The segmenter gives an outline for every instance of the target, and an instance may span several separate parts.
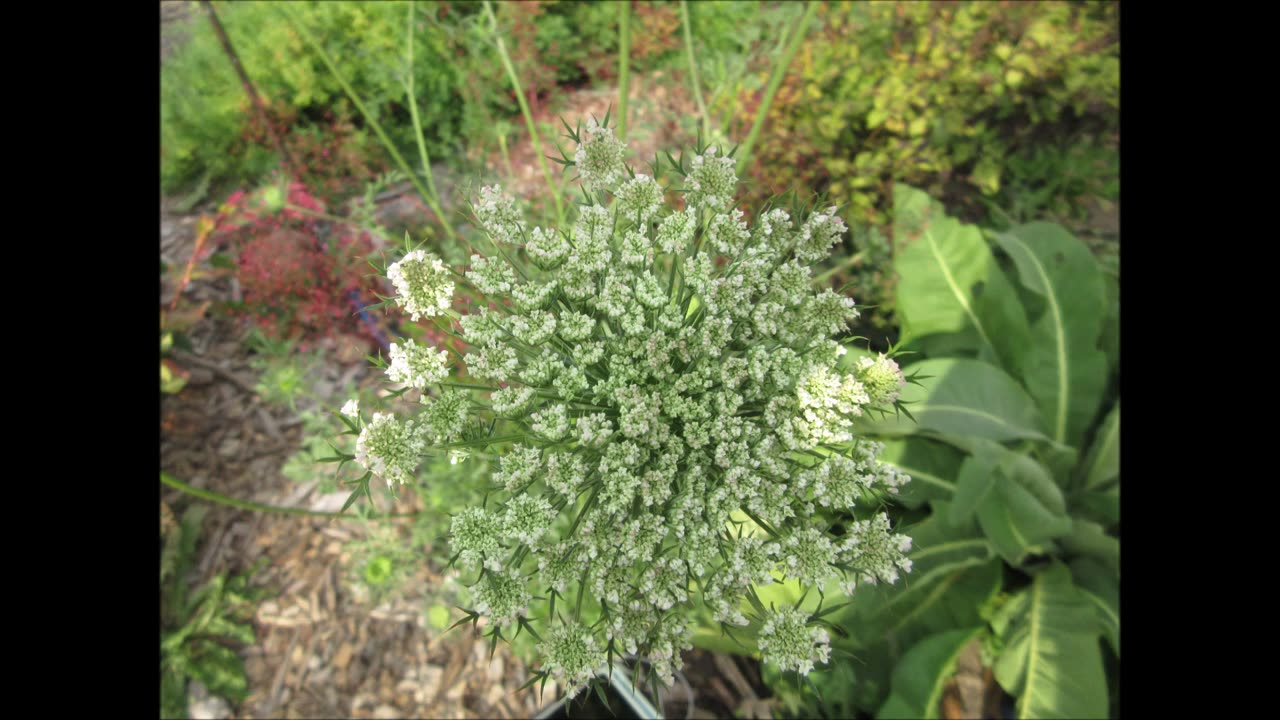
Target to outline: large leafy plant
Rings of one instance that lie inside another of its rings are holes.
[[[1109,714],[1107,666],[1119,667],[1119,478],[1118,303],[1113,302],[1119,280],[1105,275],[1085,245],[1055,224],[1030,223],[989,235],[949,217],[923,192],[899,185],[895,190],[896,232],[905,241],[894,266],[900,277],[898,305],[908,343],[926,357],[903,368],[922,380],[905,388],[901,399],[913,418],[890,417],[865,424],[864,431],[885,441],[885,460],[914,478],[902,496],[915,548],[909,555],[916,569],[905,585],[858,598],[838,619],[851,634],[835,644],[865,661],[824,680],[829,711],[849,713],[856,709],[886,717],[934,717],[961,650],[978,640],[1001,688],[1016,699],[1017,717],[1101,717]]]

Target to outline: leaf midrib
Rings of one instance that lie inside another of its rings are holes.
[[[1025,431],[1013,426],[1002,418],[987,412],[964,406],[945,404],[926,404],[917,412],[921,414],[934,411],[951,412],[976,416],[987,419],[1002,427],[1019,433],[1019,436],[1024,436]],[[1040,434],[1031,431],[1033,435]]]
[[[1030,635],[1028,643],[1027,677],[1024,686],[1023,698],[1026,700],[1019,709],[1019,717],[1024,720],[1029,717],[1026,710],[1031,704],[1030,700],[1033,695],[1031,687],[1035,676],[1034,668],[1038,657],[1037,642],[1039,635],[1041,594],[1045,580],[1042,575],[1033,585],[1031,602],[1029,610]]]
[[[913,480],[921,480],[941,488],[954,495],[954,488],[953,484],[948,482],[937,475],[923,471],[913,469],[905,465],[882,461],[885,464],[897,468],[905,473]]]
[[[1039,276],[1045,288],[1045,296],[1048,301],[1054,324],[1058,365],[1058,398],[1055,421],[1054,439],[1060,443],[1065,441],[1067,411],[1070,383],[1065,343],[1065,330],[1055,288],[1050,281],[1044,266],[1021,238],[1011,234],[1013,241],[1020,245]]]
[[[1109,452],[1113,442],[1118,435],[1119,429],[1119,422],[1118,417],[1111,425],[1102,445],[1098,449],[1095,459],[1094,466],[1090,468],[1090,476],[1085,486],[1085,490],[1090,490],[1102,483],[1093,480],[1096,471],[1097,463],[1105,458]]]
[[[930,230],[926,229],[924,234],[930,248],[931,253],[934,257],[954,297],[976,328],[983,341],[994,350],[994,346],[988,337],[983,326],[972,309],[953,276],[948,265],[940,252]]]

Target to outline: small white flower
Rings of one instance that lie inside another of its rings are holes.
[[[359,415],[359,403],[358,399],[353,398],[348,400],[347,400],[340,410],[341,414],[352,419],[358,419]]]

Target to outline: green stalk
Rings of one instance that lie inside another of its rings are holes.
[[[815,286],[821,286],[825,284],[827,280],[840,271],[850,268],[863,258],[864,253],[860,251],[849,256],[842,262],[817,276],[811,280],[811,284]]]
[[[630,0],[624,0],[620,5],[619,30],[619,89],[620,97],[618,119],[618,139],[625,141],[626,137],[629,87],[629,63],[630,41],[629,25],[631,5]]]
[[[681,0],[680,4],[684,38],[695,98],[697,102],[702,120],[703,130],[702,137],[709,139],[711,135],[709,115],[700,85],[698,72],[693,47],[690,17],[686,0]]]
[[[162,483],[197,498],[239,509],[272,513],[360,520],[380,520],[388,518],[415,516],[419,513],[403,513],[383,515],[372,518],[363,518],[359,516],[332,512],[313,511],[302,508],[296,508],[268,505],[234,498],[218,493],[193,487],[162,471],[160,477]]]
[[[431,206],[443,224],[450,239],[456,240],[456,235],[447,217],[439,209],[439,195],[434,183],[434,179],[420,119],[418,105],[414,91],[414,20],[415,2],[410,1],[409,6],[409,16],[407,24],[407,48],[408,70],[405,83],[407,98],[423,171],[430,195],[437,203]]]
[[[419,193],[444,224],[444,228],[451,239],[456,239],[452,226],[447,222],[445,214],[434,195],[422,183],[388,137],[380,125],[366,107],[358,95],[341,74],[329,55],[300,23],[296,22],[287,12],[282,10],[292,26],[317,53],[369,125],[375,132],[401,171],[405,173]]]
[[[489,0],[484,0],[484,8],[490,23],[500,57],[511,83],[526,123],[530,138],[555,205],[559,226],[564,227],[564,213],[557,186],[554,182],[546,161],[545,155],[523,90],[498,28],[497,20]]]
[[[746,140],[740,148],[736,170],[740,177],[748,165],[753,146],[759,135],[767,118],[774,97],[800,45],[810,20],[816,11],[818,3],[810,0],[804,14],[793,25],[789,32],[791,36],[784,54],[775,65],[762,102],[757,111],[755,120]]]

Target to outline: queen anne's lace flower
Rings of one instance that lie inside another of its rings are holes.
[[[853,422],[870,408],[894,404],[904,380],[895,362],[883,356],[844,363],[845,346],[835,340],[859,314],[853,300],[830,290],[814,290],[810,265],[824,257],[846,229],[832,208],[798,216],[776,208],[748,223],[749,213],[732,208],[737,183],[734,162],[713,147],[696,156],[683,180],[684,210],[664,208],[662,187],[649,176],[630,173],[621,160],[624,146],[609,130],[589,121],[573,162],[590,194],[569,226],[551,229],[525,225],[512,199],[493,187],[482,190],[476,218],[503,252],[472,260],[468,280],[489,302],[459,319],[467,377],[425,393],[415,423],[376,413],[360,435],[358,459],[378,475],[406,481],[424,452],[476,452],[500,458],[483,506],[454,514],[450,542],[459,566],[474,577],[475,610],[503,629],[524,618],[540,637],[543,668],[573,693],[608,665],[607,647],[648,657],[658,675],[669,683],[689,642],[692,605],[703,602],[718,622],[755,628],[765,660],[803,674],[829,659],[829,637],[804,610],[787,606],[760,615],[745,599],[751,587],[786,579],[823,592],[875,582],[893,583],[910,568],[910,540],[895,533],[874,504],[908,480],[904,474],[876,459],[883,447],[856,437]],[[406,309],[428,317],[448,309],[453,287],[450,271],[435,257],[415,250],[389,271]],[[392,352],[393,379],[425,387],[443,380],[444,361],[419,345],[407,345]]]
[[[759,644],[764,660],[774,664],[784,671],[795,671],[803,675],[811,671],[816,663],[827,663],[830,656],[830,638],[826,630],[821,627],[812,627],[807,624],[808,614],[799,608],[785,607],[769,614],[760,631]]]
[[[455,287],[455,283],[449,270],[438,257],[423,250],[413,250],[401,260],[387,267],[388,277],[398,292],[396,302],[408,312],[413,320],[440,315],[450,308]]]
[[[612,128],[602,127],[591,117],[584,129],[582,142],[575,152],[574,161],[584,185],[591,190],[612,189],[625,173],[623,158],[626,145],[614,136]]]
[[[370,422],[364,426],[357,440],[355,459],[376,476],[384,478],[388,484],[411,482],[425,445],[423,439],[410,422],[400,422],[392,415],[384,413],[374,413]]]
[[[448,371],[446,365],[447,353],[443,351],[435,351],[410,340],[403,343],[392,343],[389,348],[391,362],[387,370],[388,377],[394,382],[402,383],[413,388],[424,389],[444,379]]]
[[[896,362],[881,354],[877,358],[864,357],[860,358],[855,372],[866,388],[870,404],[876,406],[889,406],[894,404],[898,398],[901,390],[905,385],[905,377]]]

